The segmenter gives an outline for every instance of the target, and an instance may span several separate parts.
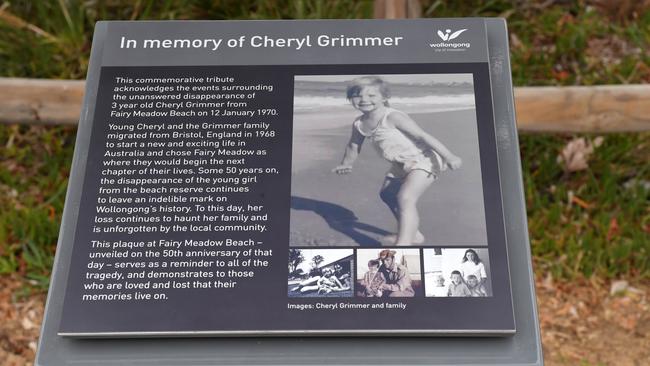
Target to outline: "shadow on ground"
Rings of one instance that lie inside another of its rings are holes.
[[[377,239],[367,234],[371,233],[377,235],[384,236],[390,234],[390,232],[374,226],[359,221],[354,212],[341,205],[331,203],[297,196],[291,196],[291,209],[298,210],[310,211],[320,216],[327,224],[332,229],[345,235],[361,246],[370,246],[375,247],[382,245]],[[295,245],[300,243],[291,243]]]

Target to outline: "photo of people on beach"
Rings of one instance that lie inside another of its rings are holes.
[[[398,297],[421,297],[423,293],[420,263],[420,249],[410,248],[406,249],[400,248],[386,249],[357,249],[357,276],[356,297],[377,297],[381,298]]]
[[[485,297],[492,296],[492,292],[489,257],[487,248],[432,248],[434,249],[423,249],[425,278],[425,293],[427,297]]]
[[[290,246],[348,246],[371,247],[418,246],[486,246],[487,242],[476,116],[473,74],[453,74],[317,75],[302,75],[294,77],[294,104],[290,238]]]
[[[354,268],[353,249],[304,249],[290,248],[288,262],[288,297],[353,297],[353,282],[352,275]]]

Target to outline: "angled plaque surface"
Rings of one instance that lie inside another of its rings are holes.
[[[56,279],[65,282],[59,336],[102,337],[284,335],[513,335],[515,328],[501,166],[494,72],[484,18],[402,21],[192,22],[103,22],[104,36],[93,44],[94,56],[78,141],[60,246]]]

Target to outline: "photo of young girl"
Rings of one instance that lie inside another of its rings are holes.
[[[290,246],[363,246],[368,247],[425,245],[486,245],[485,217],[472,74],[384,74],[380,75],[336,75],[296,76],[294,82],[294,107]]]
[[[434,278],[433,286],[429,286],[429,291],[426,296],[439,297],[444,297],[448,295],[448,289],[445,285],[445,280],[443,275],[441,274],[437,274]]]
[[[373,260],[368,261],[368,271],[364,275],[361,281],[363,288],[363,295],[366,297],[383,297],[382,285],[386,284],[386,279],[382,272],[379,271],[380,265],[380,261],[376,259],[371,259]]]
[[[461,167],[462,159],[455,155],[438,140],[424,131],[406,113],[389,107],[390,94],[387,83],[377,76],[365,76],[353,80],[347,88],[347,98],[355,109],[362,113],[354,120],[352,132],[341,163],[332,170],[338,174],[350,174],[365,139],[372,141],[373,145],[382,157],[392,164],[386,175],[379,194],[382,200],[388,207],[398,222],[397,234],[384,236],[386,244],[407,245],[424,243],[425,239],[419,229],[420,219],[417,209],[418,200],[424,191],[439,177],[440,173],[448,168],[457,169]]]
[[[468,297],[472,295],[460,272],[456,270],[451,272],[451,283],[449,284],[447,296],[450,297]]]
[[[469,275],[467,278],[467,284],[468,288],[470,291],[470,296],[475,297],[485,297],[487,296],[487,292],[483,284],[479,281],[475,275]]]

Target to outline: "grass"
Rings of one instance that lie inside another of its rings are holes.
[[[529,229],[535,261],[544,270],[550,270],[556,277],[569,278],[581,275],[589,276],[594,274],[611,278],[620,277],[648,277],[650,273],[650,210],[648,204],[650,197],[650,190],[647,186],[650,176],[650,134],[613,134],[605,136],[603,144],[596,149],[591,159],[589,169],[568,174],[557,161],[557,157],[570,136],[522,136],[520,145],[523,162],[524,177]]]
[[[12,126],[0,126],[0,273],[18,272],[26,277],[31,284],[41,289],[47,288],[66,190],[74,143],[75,129],[70,127],[51,127],[14,125]]]
[[[650,278],[650,192],[647,186],[650,181],[650,135],[645,133],[607,135],[590,160],[588,170],[568,174],[556,160],[565,143],[576,137],[595,138],[588,135],[525,135],[520,138],[531,241],[536,269],[563,278],[583,276]],[[508,18],[514,81],[516,85],[588,85],[650,82],[650,11],[633,1],[616,2],[615,8],[606,2],[567,1],[563,2],[536,2],[484,1],[460,2],[422,1],[424,16],[448,17],[463,16],[499,16]],[[0,14],[0,75],[16,77],[82,79],[86,73],[94,21],[101,19],[237,19],[368,18],[372,16],[372,1],[254,1],[216,1],[187,0],[94,2],[66,0],[16,1],[0,6],[5,12]],[[70,127],[37,127],[0,125],[0,273],[18,272],[38,289],[46,289],[56,243],[76,131]]]

